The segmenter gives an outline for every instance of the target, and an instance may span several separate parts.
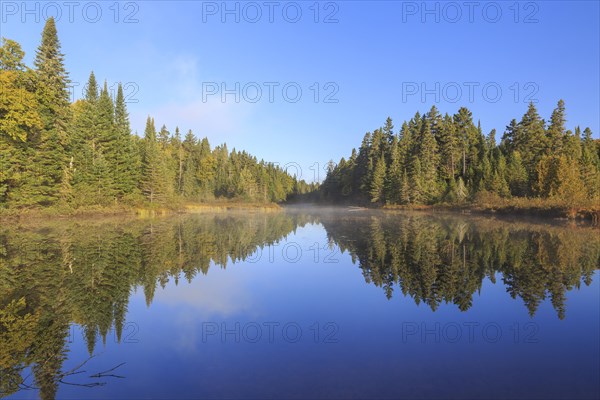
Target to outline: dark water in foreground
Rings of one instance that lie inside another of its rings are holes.
[[[0,226],[0,395],[12,398],[408,398],[600,398],[600,235],[598,229],[451,216],[349,212],[326,213],[310,210],[293,212],[189,215],[150,220],[61,221],[16,227]]]

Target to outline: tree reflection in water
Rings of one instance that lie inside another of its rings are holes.
[[[58,221],[47,223],[42,227],[25,224],[0,228],[0,397],[22,390],[39,388],[42,399],[53,399],[61,383],[92,387],[106,383],[110,378],[123,378],[117,364],[113,369],[82,376],[87,360],[74,370],[62,371],[67,351],[66,345],[71,325],[76,324],[83,329],[89,353],[93,357],[97,339],[105,340],[111,328],[120,343],[131,293],[136,287],[143,290],[147,304],[151,304],[157,287],[184,279],[191,282],[198,274],[207,274],[211,264],[226,268],[228,262],[245,260],[259,249],[275,244],[308,223],[322,224],[330,242],[349,254],[362,270],[366,281],[383,288],[387,297],[391,298],[395,290],[436,310],[441,303],[453,303],[462,311],[468,310],[486,278],[495,283],[499,276],[512,298],[521,297],[531,316],[548,296],[560,319],[564,319],[566,292],[585,284],[589,286],[600,262],[600,236],[594,228],[549,226],[450,216],[434,217],[422,214],[344,213],[283,213],[226,214],[185,216],[153,220]],[[71,378],[80,376],[87,378],[78,383]]]

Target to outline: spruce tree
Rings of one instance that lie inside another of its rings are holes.
[[[160,164],[161,160],[159,146],[156,139],[156,131],[153,119],[148,116],[144,133],[143,147],[144,147],[142,162],[142,176],[141,189],[144,194],[152,204],[158,201],[164,193],[164,189],[161,185],[162,181]]]
[[[141,189],[151,204],[158,203],[164,203],[172,198],[174,188],[169,167],[168,158],[157,139],[157,135],[153,119],[149,117],[147,119],[144,137],[144,146],[142,164],[142,176]]]
[[[28,177],[28,195],[29,203],[47,206],[55,203],[60,196],[61,179],[63,175],[63,170],[68,161],[65,149],[67,142],[67,126],[70,119],[69,96],[68,88],[69,80],[64,64],[64,57],[61,51],[54,20],[52,17],[47,20],[43,30],[41,43],[37,51],[34,63],[36,74],[36,94],[38,99],[40,114],[44,123],[44,129],[29,149],[30,168],[25,172]]]
[[[518,148],[521,154],[523,160],[523,164],[528,174],[528,194],[534,194],[534,187],[537,180],[537,165],[548,147],[547,139],[545,134],[544,121],[539,115],[534,104],[530,103],[527,111],[519,122],[516,134],[516,141],[520,144]]]
[[[198,195],[198,188],[197,177],[199,166],[199,149],[197,145],[197,140],[190,129],[186,135],[182,145],[184,153],[184,157],[182,179],[182,192],[184,197],[190,199],[197,195]]]
[[[84,98],[74,104],[72,108],[73,118],[70,130],[70,158],[74,159],[68,163],[73,179],[74,201],[76,205],[93,204],[98,200],[98,193],[97,186],[99,177],[97,167],[103,166],[100,150],[100,129],[98,104],[99,98],[97,82],[92,70],[85,88]]]
[[[509,163],[507,169],[507,174],[509,187],[512,195],[517,196],[526,196],[529,191],[528,186],[528,173],[523,164],[520,152],[516,151],[511,154]]]
[[[115,188],[118,196],[121,197],[131,195],[135,195],[137,191],[137,186],[140,180],[141,164],[141,158],[135,144],[135,140],[131,133],[130,124],[122,86],[119,82],[115,104],[114,126],[116,137],[115,168],[114,172],[115,180]]]
[[[477,147],[479,142],[478,133],[478,128],[474,125],[471,112],[466,107],[461,107],[453,117],[456,131],[458,137],[460,153],[460,173],[466,185],[471,189],[475,183],[474,166],[478,161],[477,156],[478,152]]]
[[[398,204],[400,201],[400,193],[402,182],[402,172],[403,166],[400,157],[400,151],[398,143],[398,137],[394,136],[392,140],[390,151],[390,161],[385,180],[385,195],[386,201],[392,204]],[[352,170],[351,169],[348,173],[351,179]]]
[[[369,155],[371,143],[371,135],[368,131],[364,136],[361,143],[356,160],[356,164],[355,171],[353,178],[353,188],[357,188],[357,192],[360,192],[364,194],[368,192],[368,188],[370,187],[370,183],[368,179],[369,161]]]
[[[384,192],[386,172],[386,164],[384,154],[381,154],[379,158],[375,163],[371,184],[370,194],[371,198],[371,202],[375,203],[384,201]]]
[[[408,174],[406,170],[405,169],[402,173],[401,179],[400,194],[400,204],[401,204],[405,205],[410,203],[411,202],[410,191],[411,193],[411,188],[409,183]]]
[[[426,119],[426,123],[423,126],[423,131],[421,135],[417,156],[420,163],[421,176],[420,178],[423,201],[428,202],[434,201],[439,195],[440,190],[437,172],[438,174],[439,156],[436,141],[431,130],[431,126]]]
[[[552,154],[557,155],[562,154],[565,134],[566,131],[565,126],[566,121],[565,114],[565,105],[563,100],[559,100],[557,107],[552,113],[549,126],[548,125],[547,133],[548,149]]]
[[[54,18],[50,17],[46,22],[43,30],[41,43],[36,53],[34,64],[38,80],[37,84],[38,90],[38,95],[41,105],[42,116],[46,126],[46,130],[54,130],[59,138],[65,140],[64,135],[66,131],[66,126],[69,120],[69,94],[68,89],[70,81],[64,63],[64,56],[61,51],[61,47],[58,37]]]
[[[582,154],[580,162],[581,170],[581,178],[587,190],[587,197],[591,199],[598,200],[600,199],[600,156],[596,150],[596,146],[592,137],[592,131],[587,127],[584,131],[584,136],[582,144]]]
[[[447,113],[443,119],[442,125],[438,135],[438,140],[441,158],[440,169],[441,175],[445,180],[454,181],[454,177],[456,176],[456,165],[457,161],[460,157],[458,146],[459,143],[455,127],[451,117]]]

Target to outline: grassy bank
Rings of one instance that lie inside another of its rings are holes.
[[[586,202],[580,202],[576,204],[566,202],[561,200],[534,198],[514,198],[508,199],[493,195],[483,195],[478,197],[471,202],[458,204],[414,205],[407,206],[387,205],[382,208],[386,210],[399,210],[403,209],[418,210],[433,210],[456,211],[464,213],[498,214],[502,215],[529,216],[559,219],[576,219],[589,220],[595,223],[600,223],[600,205],[592,201]]]
[[[74,208],[59,206],[19,209],[10,209],[0,210],[0,221],[31,219],[89,218],[94,218],[115,216],[146,217],[162,216],[174,214],[214,212],[224,212],[236,210],[251,211],[280,211],[280,206],[274,203],[245,202],[238,200],[216,200],[203,203],[179,203],[168,205],[152,205],[148,204],[134,205],[117,204],[109,206],[93,206]]]

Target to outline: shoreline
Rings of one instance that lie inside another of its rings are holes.
[[[595,225],[600,225],[600,205],[596,207],[571,207],[556,205],[541,205],[531,204],[527,205],[507,204],[496,205],[484,204],[474,204],[452,205],[448,204],[426,205],[372,205],[309,203],[263,203],[231,201],[216,201],[203,203],[189,203],[176,207],[140,207],[121,205],[109,207],[95,207],[75,209],[61,209],[56,207],[19,210],[0,210],[0,222],[13,221],[38,220],[85,219],[120,217],[143,218],[149,218],[180,214],[220,213],[241,211],[252,212],[279,212],[289,208],[332,208],[356,212],[361,210],[391,212],[440,212],[464,215],[478,215],[522,219],[532,218],[546,220],[588,221]]]
[[[212,213],[236,211],[245,211],[252,212],[256,211],[267,212],[275,212],[279,211],[283,208],[275,203],[265,203],[225,201],[216,201],[214,202],[185,204],[178,207],[168,207],[164,206],[152,207],[129,206],[125,205],[118,205],[107,207],[94,207],[75,209],[63,209],[55,207],[43,208],[36,208],[21,210],[0,210],[0,221],[11,221],[36,220],[47,219],[45,220],[108,218],[122,216],[122,217],[147,218],[180,214],[194,214],[211,212]]]
[[[395,212],[447,213],[465,215],[475,215],[495,217],[523,219],[529,218],[550,221],[584,221],[600,226],[600,206],[570,206],[532,201],[528,202],[506,202],[502,204],[486,204],[476,203],[421,205],[382,205],[351,203],[338,204],[316,203],[305,204],[297,203],[291,203],[286,206],[299,208],[306,207],[343,208],[350,212],[370,211]]]
[[[466,205],[439,205],[407,206],[383,206],[374,209],[381,209],[385,211],[429,211],[434,212],[438,211],[464,214],[485,215],[522,218],[528,217],[555,220],[568,220],[575,221],[579,220],[590,221],[596,224],[600,222],[600,209],[581,207],[540,207],[533,205],[522,207],[514,205],[506,205],[496,206],[472,204]]]

